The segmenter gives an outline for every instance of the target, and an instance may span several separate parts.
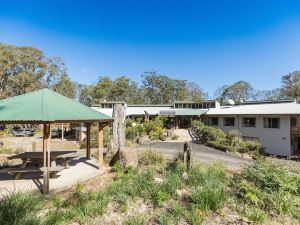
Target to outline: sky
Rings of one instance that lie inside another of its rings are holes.
[[[213,98],[216,89],[225,84],[230,84],[240,80],[248,81],[256,89],[272,89],[281,86],[281,77],[296,70],[300,70],[300,1],[294,0],[154,0],[86,0],[60,1],[56,0],[46,1],[15,1],[0,0],[0,41],[8,44],[32,46],[40,49],[48,56],[59,56],[65,61],[69,76],[75,81],[87,84],[95,83],[99,76],[109,76],[113,79],[122,75],[129,77],[140,84],[142,72],[153,71],[178,79],[183,79],[198,83]]]

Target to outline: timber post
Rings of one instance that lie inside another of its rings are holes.
[[[102,169],[103,165],[103,149],[104,143],[103,145],[104,139],[103,131],[104,127],[104,124],[101,122],[99,122],[98,129],[98,158],[99,166],[99,170]]]
[[[49,175],[48,166],[50,166],[50,152],[48,148],[49,139],[50,133],[50,124],[46,124],[45,122],[43,129],[43,168],[44,166],[43,175],[43,194],[45,194],[49,193]],[[48,151],[48,155],[47,157],[47,153]]]
[[[91,158],[90,147],[90,141],[91,137],[90,139],[91,135],[90,132],[91,128],[91,124],[89,123],[87,123],[86,126],[87,130],[86,131],[86,158],[89,159]]]
[[[191,163],[192,159],[191,154],[191,149],[187,142],[184,142],[183,155],[183,161],[186,165],[187,166],[187,170],[190,170],[191,168]]]

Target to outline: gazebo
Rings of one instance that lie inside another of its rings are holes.
[[[49,178],[50,156],[50,145],[51,133],[50,126],[54,123],[85,123],[87,128],[86,133],[86,157],[90,159],[90,129],[92,123],[98,123],[99,153],[98,159],[99,161],[99,169],[101,169],[103,162],[103,128],[110,123],[114,119],[104,114],[96,111],[71,99],[57,93],[49,89],[45,88],[40,90],[17,96],[1,100],[0,101],[0,124],[43,124],[43,193],[49,193]]]

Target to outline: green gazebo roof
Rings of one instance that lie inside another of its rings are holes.
[[[112,121],[112,118],[91,108],[59,94],[49,89],[45,88],[40,90],[17,96],[1,100],[0,101],[0,122],[17,122],[71,122],[104,121]]]

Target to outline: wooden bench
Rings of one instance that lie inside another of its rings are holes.
[[[4,168],[0,169],[0,173],[6,173],[13,174],[15,175],[15,179],[19,179],[21,173],[38,172],[42,172],[48,168],[46,167],[28,167],[22,168],[18,167],[14,167],[12,168]],[[62,166],[58,166],[54,167],[49,167],[49,173],[50,171],[52,178],[53,176],[55,177],[57,172],[63,171],[62,170],[66,167]]]

